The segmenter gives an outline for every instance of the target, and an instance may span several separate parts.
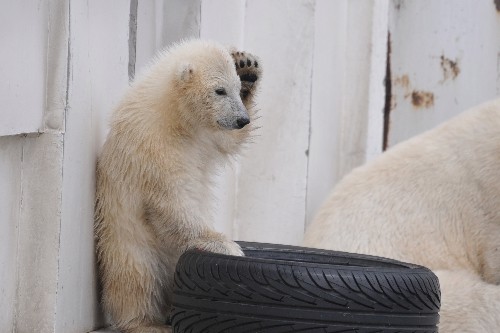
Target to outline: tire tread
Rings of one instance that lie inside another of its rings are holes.
[[[360,333],[383,332],[413,332],[424,333],[437,332],[438,313],[440,305],[439,281],[433,273],[422,267],[413,267],[402,270],[352,266],[330,265],[303,265],[299,262],[264,260],[250,260],[241,257],[225,256],[188,250],[181,258],[177,266],[174,282],[174,308],[172,312],[172,322],[175,332],[267,332],[356,332]],[[286,307],[307,313],[308,319],[292,317],[288,318],[273,314]],[[344,315],[340,321],[323,323],[319,320],[308,320],[316,313],[327,313],[338,317]],[[415,318],[408,327],[404,325],[386,324],[387,318],[398,318]],[[248,312],[239,314],[231,313],[231,304],[248,306]],[[257,306],[267,309],[266,318],[260,318],[254,310]],[[369,323],[349,322],[349,316],[366,318]]]

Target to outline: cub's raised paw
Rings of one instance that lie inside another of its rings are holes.
[[[262,70],[257,57],[247,52],[233,51],[232,50],[231,54],[234,60],[237,74],[240,78],[242,85],[241,91],[241,95],[242,99],[246,99],[249,95],[253,93],[256,88],[256,83],[261,76]]]

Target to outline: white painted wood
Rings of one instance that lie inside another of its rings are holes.
[[[65,0],[49,0],[48,30],[46,70],[46,84],[43,126],[42,130],[45,132],[64,132],[64,125],[67,100],[68,68],[70,61],[68,53],[69,29],[69,2]]]
[[[164,46],[161,39],[161,27],[163,12],[163,1],[153,0],[142,0],[138,2],[137,13],[136,57],[135,70],[136,75],[141,73],[149,63],[154,54]]]
[[[9,136],[0,138],[0,178],[2,186],[0,193],[1,202],[0,207],[0,262],[2,266],[0,273],[0,286],[2,301],[0,307],[0,331],[5,332],[53,332],[55,320],[55,312],[59,243],[59,228],[61,221],[60,203],[61,199],[62,164],[62,134],[47,134],[24,136]]]
[[[62,172],[62,150],[66,89],[68,24],[67,5],[63,0],[54,0],[38,4],[27,1],[10,3],[3,7],[0,16],[4,33],[0,35],[0,43],[8,52],[3,52],[0,63],[0,88],[3,105],[1,112],[0,135],[35,132],[50,132],[54,134],[1,137],[3,148],[0,159],[4,168],[14,165],[18,168],[15,174],[6,169],[1,170],[2,195],[11,208],[2,211],[2,231],[0,241],[6,248],[1,253],[11,258],[1,267],[6,268],[1,278],[4,291],[0,320],[1,331],[18,332],[53,332],[54,327],[61,213],[60,208]]]
[[[2,107],[0,111],[0,135],[9,135],[21,133],[37,132],[42,129],[43,114],[45,105],[47,53],[49,2],[36,2],[25,0],[23,1],[8,1],[3,3],[0,12],[0,22],[2,22],[2,32],[0,36],[0,44],[3,50],[0,65],[0,88],[2,99]]]
[[[65,105],[67,77],[67,41],[68,27],[67,12],[68,2],[61,0],[54,0],[46,2],[18,1],[5,3],[0,12],[0,18],[4,31],[0,36],[0,44],[4,50],[9,50],[3,53],[0,65],[0,91],[2,91],[2,108],[0,112],[0,135],[12,135],[17,134],[50,131],[62,131],[64,124],[64,109]]]
[[[199,37],[200,31],[200,22],[201,0],[140,0],[138,4],[137,31],[136,58],[136,73],[140,73],[150,61],[152,57],[156,52],[173,43],[191,37]]]
[[[61,197],[62,175],[63,135],[55,133],[47,133],[22,138],[23,144],[21,190],[22,195],[18,231],[18,254],[17,259],[18,269],[16,306],[14,332],[36,332],[45,333],[54,332],[57,288],[60,226],[61,222]]]
[[[22,155],[22,146],[23,140],[18,137],[12,136],[0,137],[0,245],[0,296],[2,300],[0,303],[0,332],[12,332],[15,322],[15,312],[17,284],[18,254],[18,244],[19,220],[21,205]]]
[[[366,162],[367,151],[368,125],[370,81],[370,73],[372,69],[372,62],[371,49],[374,2],[368,2],[360,0],[348,2],[346,17],[346,34],[345,55],[343,103],[340,113],[341,121],[339,134],[339,153],[337,163],[337,179],[340,179],[354,168]],[[379,82],[383,82],[382,76]]]
[[[64,177],[62,187],[62,213],[56,317],[55,332],[74,333],[88,332],[100,326],[103,320],[98,307],[98,297],[95,264],[93,225],[96,156],[105,139],[107,133],[110,113],[118,103],[128,86],[128,73],[129,3],[120,0],[99,2],[76,2],[71,4],[71,42],[70,55],[71,61],[68,100],[68,111],[66,115],[66,133],[64,137]]]
[[[244,45],[245,13],[245,0],[202,0],[201,5],[200,34],[200,38],[215,40],[225,45],[231,45],[242,49]]]
[[[319,207],[333,186],[338,180],[336,171],[339,154],[339,135],[341,122],[340,113],[343,104],[344,82],[346,76],[344,72],[345,65],[346,31],[347,24],[346,19],[348,0],[339,1],[317,0],[315,11],[314,58],[312,84],[311,117],[310,140],[308,154],[307,203],[306,225],[313,219]]]
[[[366,161],[369,161],[382,153],[383,147],[384,125],[384,112],[386,92],[386,68],[388,47],[387,42],[388,37],[389,5],[389,0],[375,0],[373,1],[371,26],[367,27],[371,30],[371,39],[369,48],[370,52],[370,65],[368,85],[368,97],[367,106],[368,112],[367,116],[366,153]]]
[[[328,1],[316,0],[316,24],[314,50],[314,63],[312,93],[312,110],[307,188],[307,224],[312,221],[316,212],[334,185],[347,173],[355,167],[381,153],[383,132],[383,115],[385,92],[384,80],[386,67],[388,4],[387,0],[379,0],[371,2],[357,0],[353,1]]]
[[[392,43],[391,65],[392,77],[393,106],[389,136],[389,144],[393,145],[432,127],[468,108],[499,95],[499,85],[500,17],[493,1],[487,0],[476,1],[472,0],[453,1],[453,5],[444,0],[424,0],[420,1],[392,1],[390,27]],[[431,99],[427,106],[422,102],[417,101],[419,95]],[[453,72],[453,62],[456,62],[456,73]]]
[[[258,132],[254,144],[250,146],[241,163],[241,172],[238,185],[235,238],[242,240],[296,244],[301,241],[304,228],[306,199],[307,158],[306,153],[309,143],[309,130],[314,22],[314,1],[259,0],[247,2],[246,8],[244,45],[245,49],[260,56],[265,73],[262,83],[259,101],[262,128]]]

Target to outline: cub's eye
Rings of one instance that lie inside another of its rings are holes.
[[[226,90],[223,88],[219,88],[215,90],[216,94],[219,95],[226,95]]]

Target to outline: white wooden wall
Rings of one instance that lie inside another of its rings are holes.
[[[217,193],[219,200],[216,228],[235,239],[294,244],[300,243],[305,228],[333,185],[351,169],[380,154],[385,136],[389,146],[432,127],[468,107],[500,94],[500,13],[493,0],[455,0],[452,7],[447,0],[139,0],[80,1],[51,0],[43,2],[21,0],[4,2],[0,14],[0,97],[3,103],[0,109],[0,322],[0,332],[39,332],[84,333],[104,324],[97,303],[92,229],[95,159],[106,135],[109,114],[127,86],[129,75],[140,72],[158,50],[181,38],[196,37],[213,39],[245,49],[260,56],[265,70],[259,104],[261,110],[260,129],[254,143],[236,165],[228,166],[219,178]],[[388,60],[390,76],[386,81]]]
[[[397,143],[434,126],[448,119],[464,109],[500,95],[500,6],[498,1],[454,1],[452,5],[445,1],[422,0],[418,1],[393,1],[391,7],[389,29],[391,33],[392,50],[391,54],[392,110],[390,114],[389,144]]]

